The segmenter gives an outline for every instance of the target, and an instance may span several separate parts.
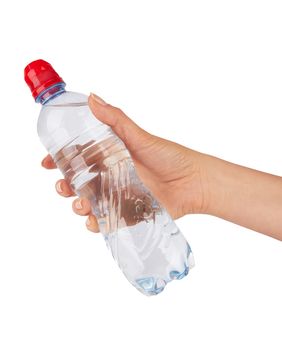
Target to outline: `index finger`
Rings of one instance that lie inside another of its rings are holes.
[[[42,160],[41,164],[44,168],[49,169],[53,169],[57,168],[57,167],[50,154],[49,154]]]

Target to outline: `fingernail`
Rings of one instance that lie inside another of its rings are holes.
[[[93,100],[99,104],[103,105],[104,106],[108,104],[101,98],[95,94],[94,93],[90,93],[90,95]]]
[[[88,227],[91,223],[89,218],[88,216],[86,223],[86,224]]]
[[[61,181],[58,181],[56,184],[56,190],[60,193],[62,193],[63,192],[61,184]]]
[[[76,201],[75,204],[75,208],[78,209],[82,209],[82,200],[80,199]]]

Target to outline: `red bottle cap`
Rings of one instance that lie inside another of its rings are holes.
[[[43,91],[52,86],[59,83],[64,83],[63,79],[61,78],[49,63],[45,61],[40,59],[32,62],[26,66],[24,72],[24,76],[25,80],[31,91],[33,96],[36,100],[37,98]]]

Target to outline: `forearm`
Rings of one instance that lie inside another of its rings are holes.
[[[207,213],[224,219],[273,237],[282,241],[282,177],[276,176],[251,169],[227,162],[214,157],[203,155],[205,166],[204,177],[205,179],[204,184],[207,200]]]

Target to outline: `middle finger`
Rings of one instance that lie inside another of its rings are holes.
[[[55,185],[57,191],[59,195],[66,197],[74,196],[75,195],[72,189],[68,183],[65,179],[60,179],[62,180],[58,180]]]

